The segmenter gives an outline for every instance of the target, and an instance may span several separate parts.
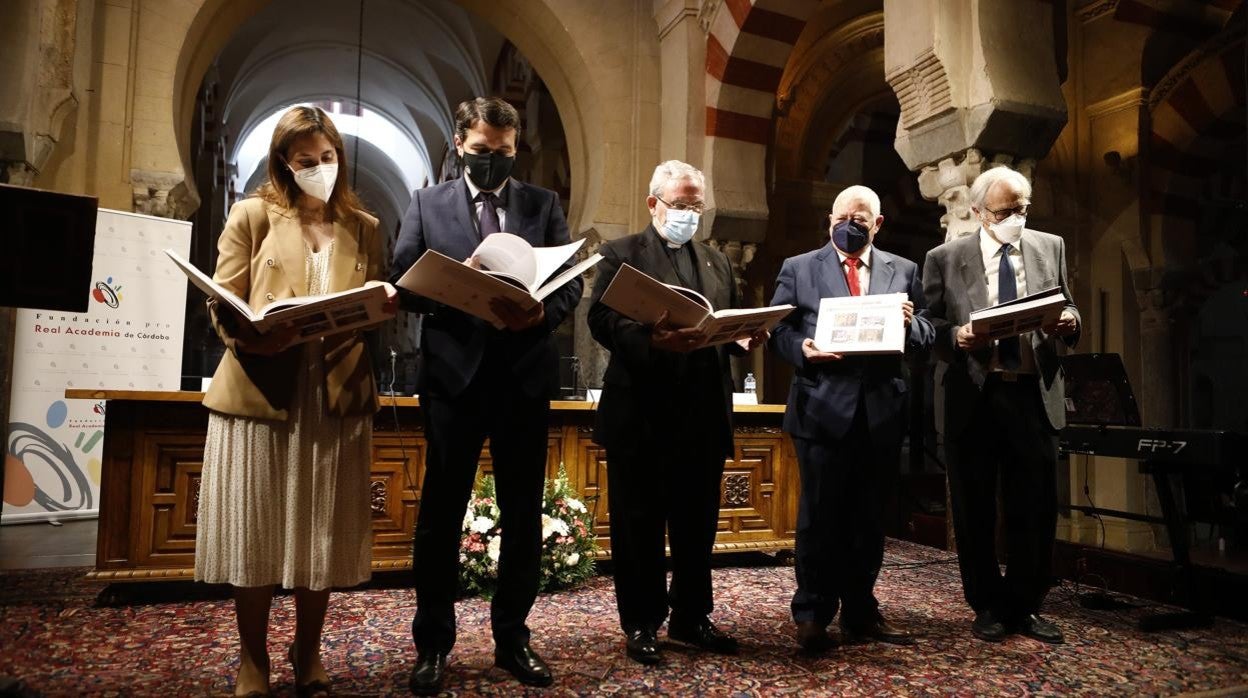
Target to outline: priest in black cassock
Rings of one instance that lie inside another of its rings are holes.
[[[717,527],[723,468],[733,449],[730,353],[742,354],[767,339],[765,334],[728,344],[695,349],[703,337],[698,330],[673,328],[663,319],[650,327],[629,319],[599,301],[624,262],[662,282],[699,291],[717,309],[737,307],[738,292],[727,256],[694,238],[704,204],[705,176],[688,164],[674,160],[661,163],[653,173],[647,203],[653,222],[644,231],[603,244],[588,322],[593,337],[610,352],[593,440],[607,449],[608,491],[612,557],[617,603],[629,658],[648,665],[662,660],[656,633],[670,612],[668,638],[719,653],[735,653],[737,641],[718,630],[708,618],[712,610],[711,553]],[[673,574],[670,589],[666,581],[664,531],[670,544]]]

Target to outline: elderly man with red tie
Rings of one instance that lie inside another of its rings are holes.
[[[797,590],[791,602],[798,644],[808,651],[823,651],[833,643],[826,629],[839,610],[841,632],[847,641],[872,640],[906,645],[913,641],[910,632],[887,621],[881,613],[873,589],[884,556],[883,505],[899,463],[908,389],[901,355],[843,355],[817,350],[813,342],[821,298],[904,292],[909,298],[903,305],[907,353],[930,348],[935,333],[926,318],[919,272],[915,263],[877,248],[872,244],[883,223],[878,195],[865,186],[851,186],[837,195],[829,219],[830,240],[823,248],[785,260],[770,304],[791,304],[797,307],[772,333],[771,348],[795,367],[783,427],[793,437],[801,479],[796,545]]]

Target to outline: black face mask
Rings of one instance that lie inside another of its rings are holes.
[[[467,175],[480,190],[487,191],[493,191],[503,184],[510,174],[515,162],[515,157],[503,155],[495,152],[485,153],[474,153],[465,151],[462,157],[467,170]]]
[[[832,230],[832,239],[837,248],[846,253],[855,253],[865,247],[870,241],[869,229],[851,218],[836,224]]]

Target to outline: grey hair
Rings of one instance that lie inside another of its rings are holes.
[[[843,203],[851,199],[862,199],[867,203],[873,219],[877,217],[881,214],[881,203],[878,194],[868,187],[861,185],[851,185],[839,193],[835,199],[832,208],[833,212],[837,211]]]
[[[705,176],[701,171],[686,163],[678,160],[670,160],[661,163],[656,167],[650,181],[649,196],[659,197],[669,182],[680,180],[690,180],[705,191]]]
[[[984,171],[975,179],[970,188],[970,203],[976,208],[982,208],[987,195],[994,185],[998,183],[1005,183],[1020,194],[1025,199],[1030,201],[1032,193],[1032,186],[1030,182],[1023,174],[1004,165],[1000,165]]]

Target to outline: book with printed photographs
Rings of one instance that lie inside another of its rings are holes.
[[[687,288],[665,284],[627,264],[623,264],[601,298],[601,302],[633,320],[648,325],[656,324],[664,312],[668,312],[668,323],[676,329],[697,328],[705,334],[705,339],[692,348],[716,345],[747,338],[762,330],[770,330],[795,308],[791,305],[774,306],[762,308],[714,310],[711,303],[702,294]]]
[[[817,350],[842,354],[899,354],[904,352],[906,335],[902,305],[909,297],[904,293],[883,294],[826,298],[821,299],[813,341]]]
[[[191,283],[208,296],[231,307],[259,333],[264,334],[278,327],[291,326],[297,330],[293,338],[283,348],[322,337],[381,324],[391,317],[383,311],[387,300],[385,288],[379,285],[357,288],[329,294],[293,297],[274,301],[258,310],[252,310],[246,301],[216,282],[174,251],[166,249],[165,253],[186,276]]]
[[[475,268],[433,250],[428,250],[405,272],[396,285],[411,292],[483,319],[501,329],[505,324],[490,306],[494,298],[509,298],[524,308],[530,308],[601,260],[601,255],[595,254],[559,273],[554,273],[577,252],[585,240],[554,247],[533,247],[521,237],[508,233],[495,233],[487,236],[472,253],[481,268]]]
[[[1019,335],[1041,328],[1058,320],[1063,309],[1068,302],[1060,287],[1055,286],[998,305],[971,312],[970,317],[973,334],[995,339]]]

